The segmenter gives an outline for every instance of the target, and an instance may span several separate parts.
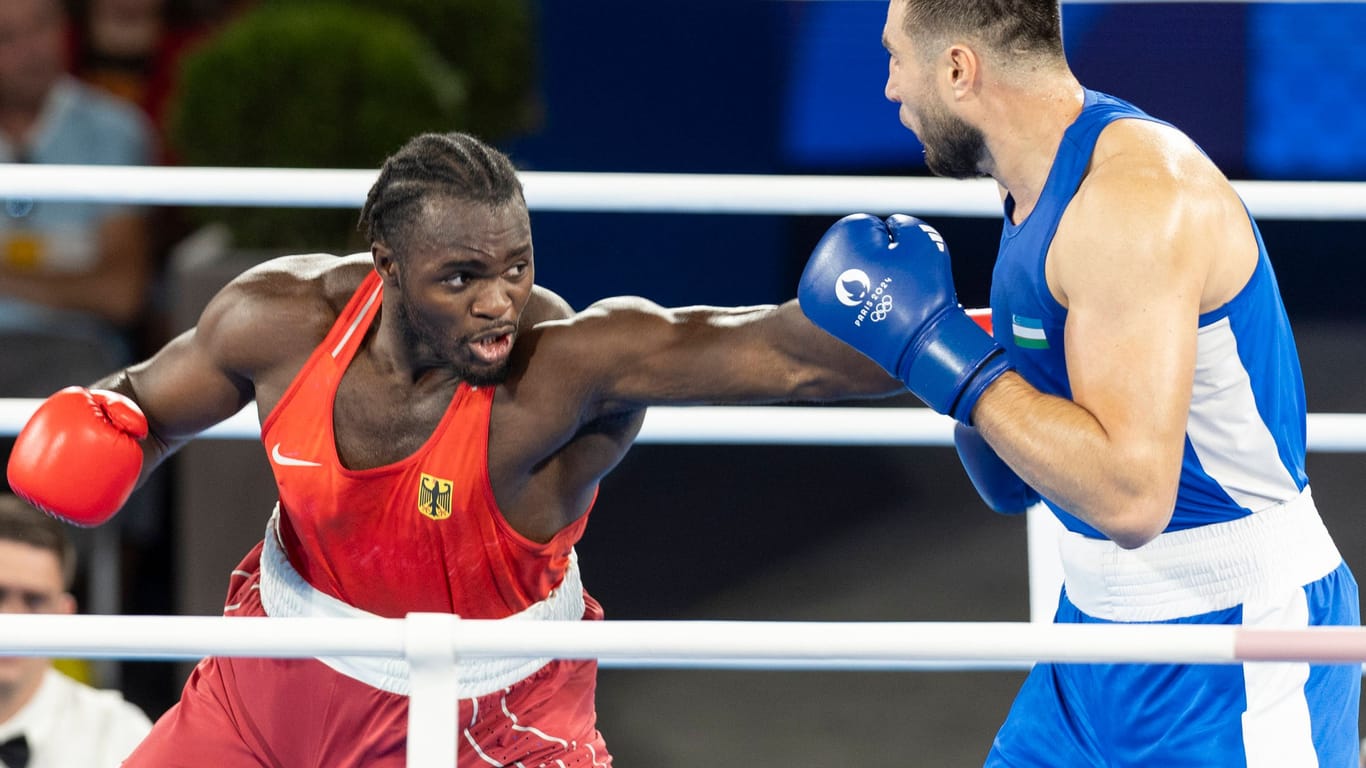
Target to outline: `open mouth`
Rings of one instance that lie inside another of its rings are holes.
[[[506,360],[510,353],[513,345],[514,332],[508,331],[503,333],[490,335],[475,339],[470,342],[469,346],[475,356],[485,364],[496,365]]]

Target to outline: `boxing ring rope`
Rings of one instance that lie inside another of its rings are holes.
[[[402,619],[219,617],[0,614],[0,655],[99,658],[196,660],[206,656],[269,658],[309,658],[317,656],[411,657],[413,636],[439,636],[442,654],[465,658],[511,657],[526,658],[599,659],[603,666],[694,669],[756,664],[768,669],[846,669],[851,663],[861,669],[890,670],[934,668],[939,661],[974,662],[981,668],[1015,669],[1032,662],[1230,664],[1249,662],[1356,663],[1366,658],[1366,627],[1314,627],[1293,630],[1223,625],[1071,625],[1028,622],[847,622],[620,620],[594,622],[463,620],[450,614],[412,614]]]
[[[574,622],[463,620],[449,614],[414,613],[403,619],[262,618],[258,617],[64,616],[0,615],[0,655],[53,655],[100,658],[198,658],[205,654],[236,657],[309,658],[319,655],[406,658],[411,678],[407,766],[455,765],[455,661],[461,657],[598,658],[604,666],[699,668],[724,667],[739,662],[749,669],[923,669],[939,660],[982,662],[978,668],[1005,668],[1016,662],[1235,664],[1249,662],[1357,663],[1366,659],[1366,627],[1325,627],[1291,630],[1218,625],[1058,625],[1034,623],[663,621]]]
[[[875,213],[912,211],[921,216],[1001,216],[1001,207],[995,184],[989,180],[855,176],[527,172],[521,173],[529,208],[543,211],[837,215],[860,211]],[[0,164],[0,197],[58,201],[105,202],[156,205],[359,208],[377,174],[375,170],[167,167]],[[1366,219],[1366,182],[1233,181],[1235,187],[1256,218],[1320,220]]]
[[[143,616],[0,616],[0,654],[123,659],[197,659],[207,655],[283,658],[353,655],[407,658],[414,679],[409,718],[409,766],[454,765],[455,661],[461,657],[513,656],[599,659],[603,666],[774,669],[1021,669],[1037,661],[1212,663],[1282,661],[1349,663],[1366,662],[1366,629],[1337,627],[1288,630],[1233,626],[1109,625],[1053,625],[1049,615],[1062,577],[1054,548],[1057,520],[1040,505],[1028,511],[1031,622],[1004,623],[627,621],[546,623],[463,620],[444,614],[412,614],[404,619],[292,619]],[[575,211],[826,215],[911,211],[924,216],[1000,216],[1000,202],[993,182],[918,178],[522,172],[528,205],[533,210]],[[374,170],[0,165],[0,198],[170,205],[359,207],[376,175]],[[952,441],[952,420],[924,408],[763,406],[650,408],[637,442],[663,444],[948,446]],[[1366,220],[1366,184],[1343,182],[1233,182],[1250,209],[1259,219]],[[1366,414],[1308,414],[1308,449],[1319,452],[1366,452]],[[251,406],[201,435],[210,439],[255,439],[260,435],[256,410]],[[15,436],[40,400],[0,398],[0,436]]]

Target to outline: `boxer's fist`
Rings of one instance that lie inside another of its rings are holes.
[[[116,392],[69,387],[51,396],[39,406],[18,436],[8,463],[7,477],[12,490],[28,502],[50,514],[80,526],[95,526],[107,521],[123,505],[138,482],[143,456],[139,441],[147,435],[148,424],[141,410],[132,400]]]
[[[1010,368],[1003,350],[957,303],[947,247],[935,229],[915,218],[898,214],[884,221],[861,213],[837,221],[818,243],[802,275],[798,294],[801,308],[812,322],[871,358],[935,410],[968,424],[974,404],[988,385]]]
[[[981,497],[992,510],[999,513],[1012,515],[1022,513],[1041,500],[1040,494],[1020,478],[999,456],[974,428],[960,423],[955,425],[954,436],[955,448],[970,479]]]

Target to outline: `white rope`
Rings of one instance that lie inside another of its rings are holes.
[[[208,655],[227,657],[299,658],[340,655],[404,657],[413,627],[420,627],[427,645],[445,645],[458,657],[547,657],[704,668],[750,662],[774,668],[809,669],[814,662],[836,668],[899,668],[914,662],[1206,663],[1227,664],[1255,661],[1358,663],[1366,660],[1366,627],[1313,627],[1293,630],[1225,625],[1082,625],[997,622],[584,621],[580,622],[457,620],[445,614],[413,614],[407,619],[270,618],[257,617],[39,615],[0,615],[0,655],[151,659],[196,659]],[[445,630],[446,637],[433,642],[432,634]]]
[[[858,212],[882,213],[907,212],[922,216],[1001,216],[1001,206],[995,184],[988,180],[964,181],[916,177],[702,174],[586,173],[522,171],[528,206],[534,210],[559,211],[837,215]],[[377,174],[375,170],[107,166],[0,164],[0,198],[168,205],[359,208]],[[1234,181],[1234,185],[1254,215],[1264,219],[1351,220],[1366,219],[1366,183],[1313,181],[1300,182]]]
[[[636,443],[655,444],[943,446],[952,444],[952,420],[927,408],[880,407],[727,406],[651,407]],[[1318,452],[1366,452],[1366,414],[1346,413],[1320,413],[1307,415],[1308,449]],[[253,404],[234,416],[200,433],[203,439],[259,439],[259,418]],[[0,436],[15,436],[41,402],[39,398],[0,398]]]
[[[1093,4],[1116,5],[1145,5],[1174,3],[1189,4],[1220,4],[1224,3],[1246,5],[1269,4],[1309,4],[1330,3],[1353,4],[1359,3],[1363,0],[1061,0],[1062,5],[1089,5]],[[824,3],[835,2],[875,2],[885,5],[885,0],[794,0],[798,2]]]

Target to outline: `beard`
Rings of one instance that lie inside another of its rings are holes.
[[[438,360],[461,380],[475,387],[498,386],[507,380],[510,370],[510,358],[495,366],[490,366],[471,358],[468,351],[470,341],[468,337],[455,337],[418,317],[413,313],[410,303],[405,295],[397,313],[398,329],[404,345],[418,357]]]
[[[919,138],[923,146],[926,165],[931,172],[939,176],[957,179],[970,179],[986,175],[983,169],[987,154],[983,132],[937,105],[925,113]]]

